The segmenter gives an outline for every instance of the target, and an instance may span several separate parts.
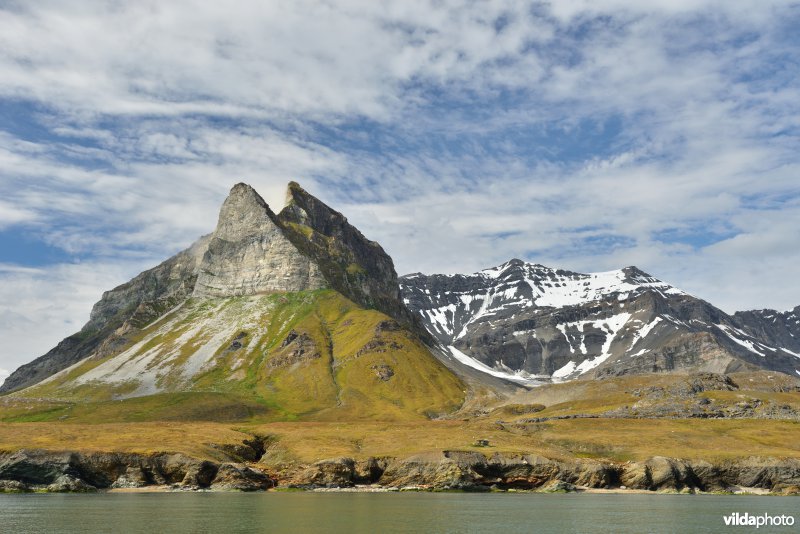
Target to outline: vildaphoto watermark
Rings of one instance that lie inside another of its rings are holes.
[[[726,526],[745,526],[759,528],[769,526],[793,526],[795,523],[795,518],[790,515],[770,515],[766,513],[758,515],[754,515],[746,512],[744,513],[735,512],[722,517]]]

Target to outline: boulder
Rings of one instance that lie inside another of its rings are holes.
[[[52,453],[36,450],[21,450],[4,458],[0,463],[0,479],[18,481],[25,484],[44,485],[52,484],[64,474],[74,471],[75,453]]]
[[[334,458],[319,461],[307,468],[301,471],[298,477],[293,481],[293,485],[299,486],[322,487],[350,487],[354,485],[356,476],[356,462],[351,458]]]
[[[50,484],[46,488],[48,492],[92,492],[97,491],[97,488],[88,484],[82,480],[70,475],[63,474]]]
[[[573,484],[564,481],[559,479],[555,479],[541,488],[542,491],[552,493],[565,493],[577,491],[577,487]]]
[[[147,476],[141,467],[135,466],[137,467],[128,467],[125,472],[114,481],[111,486],[113,488],[138,488],[146,486],[148,482]]]
[[[580,459],[564,467],[564,479],[581,486],[593,488],[606,488],[614,485],[618,482],[619,476],[619,471],[614,465],[596,460],[586,459]]]
[[[183,487],[206,488],[211,485],[218,473],[220,467],[216,464],[208,461],[204,461],[191,465],[188,469],[181,483]]]
[[[0,480],[0,493],[19,493],[32,491],[30,487],[27,485],[15,480]]]
[[[225,463],[220,465],[215,477],[210,487],[215,490],[257,491],[264,490],[274,487],[274,481],[261,472],[241,464]]]

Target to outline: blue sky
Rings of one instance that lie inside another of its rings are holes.
[[[471,272],[515,257],[578,271],[601,271],[633,264],[728,311],[766,307],[786,309],[800,304],[800,142],[799,6],[797,2],[688,0],[640,2],[566,0],[552,3],[431,1],[364,2],[350,1],[238,2],[235,8],[199,1],[135,2],[46,1],[0,3],[0,283],[0,374],[38,356],[83,324],[99,294],[171,255],[214,227],[218,208],[232,184],[246,180],[279,210],[286,182],[296,180],[341,212],[392,255],[399,272]]]

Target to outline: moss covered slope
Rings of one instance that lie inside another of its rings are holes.
[[[408,420],[437,417],[456,410],[464,400],[464,385],[436,360],[416,337],[382,312],[363,309],[333,290],[322,290],[225,298],[191,299],[141,330],[129,344],[110,355],[86,359],[34,387],[20,392],[14,396],[55,399],[65,404],[56,404],[38,420],[66,417],[74,420],[93,421],[166,419],[181,420],[351,420],[355,419]],[[30,410],[14,415],[30,421]]]

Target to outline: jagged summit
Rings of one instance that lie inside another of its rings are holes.
[[[243,183],[235,184],[222,206],[217,227],[212,236],[200,266],[194,296],[231,296],[256,294],[273,291],[296,291],[329,288],[338,291],[358,304],[380,310],[417,330],[424,337],[428,336],[417,319],[407,312],[401,301],[396,273],[392,261],[379,244],[368,239],[348,222],[347,218],[309,193],[296,182],[290,182],[287,187],[285,207],[276,215],[252,187]]]
[[[200,266],[194,295],[219,297],[256,294],[274,291],[297,291],[323,288],[328,285],[315,262],[300,251],[289,239],[282,223],[258,193],[247,184],[239,183],[232,188],[220,211],[218,222]]]
[[[265,226],[274,226],[275,215],[264,200],[250,185],[243,183],[238,183],[231,189],[220,210],[217,226],[214,232],[215,237],[229,241],[235,241],[261,232]]]
[[[378,243],[368,239],[356,228],[350,224],[345,216],[308,193],[297,182],[290,182],[287,189],[286,205],[277,217],[288,238],[308,257],[313,258],[330,287],[363,306],[379,310],[393,317],[428,341],[430,337],[419,320],[409,312],[402,302],[397,275],[391,258]]]

